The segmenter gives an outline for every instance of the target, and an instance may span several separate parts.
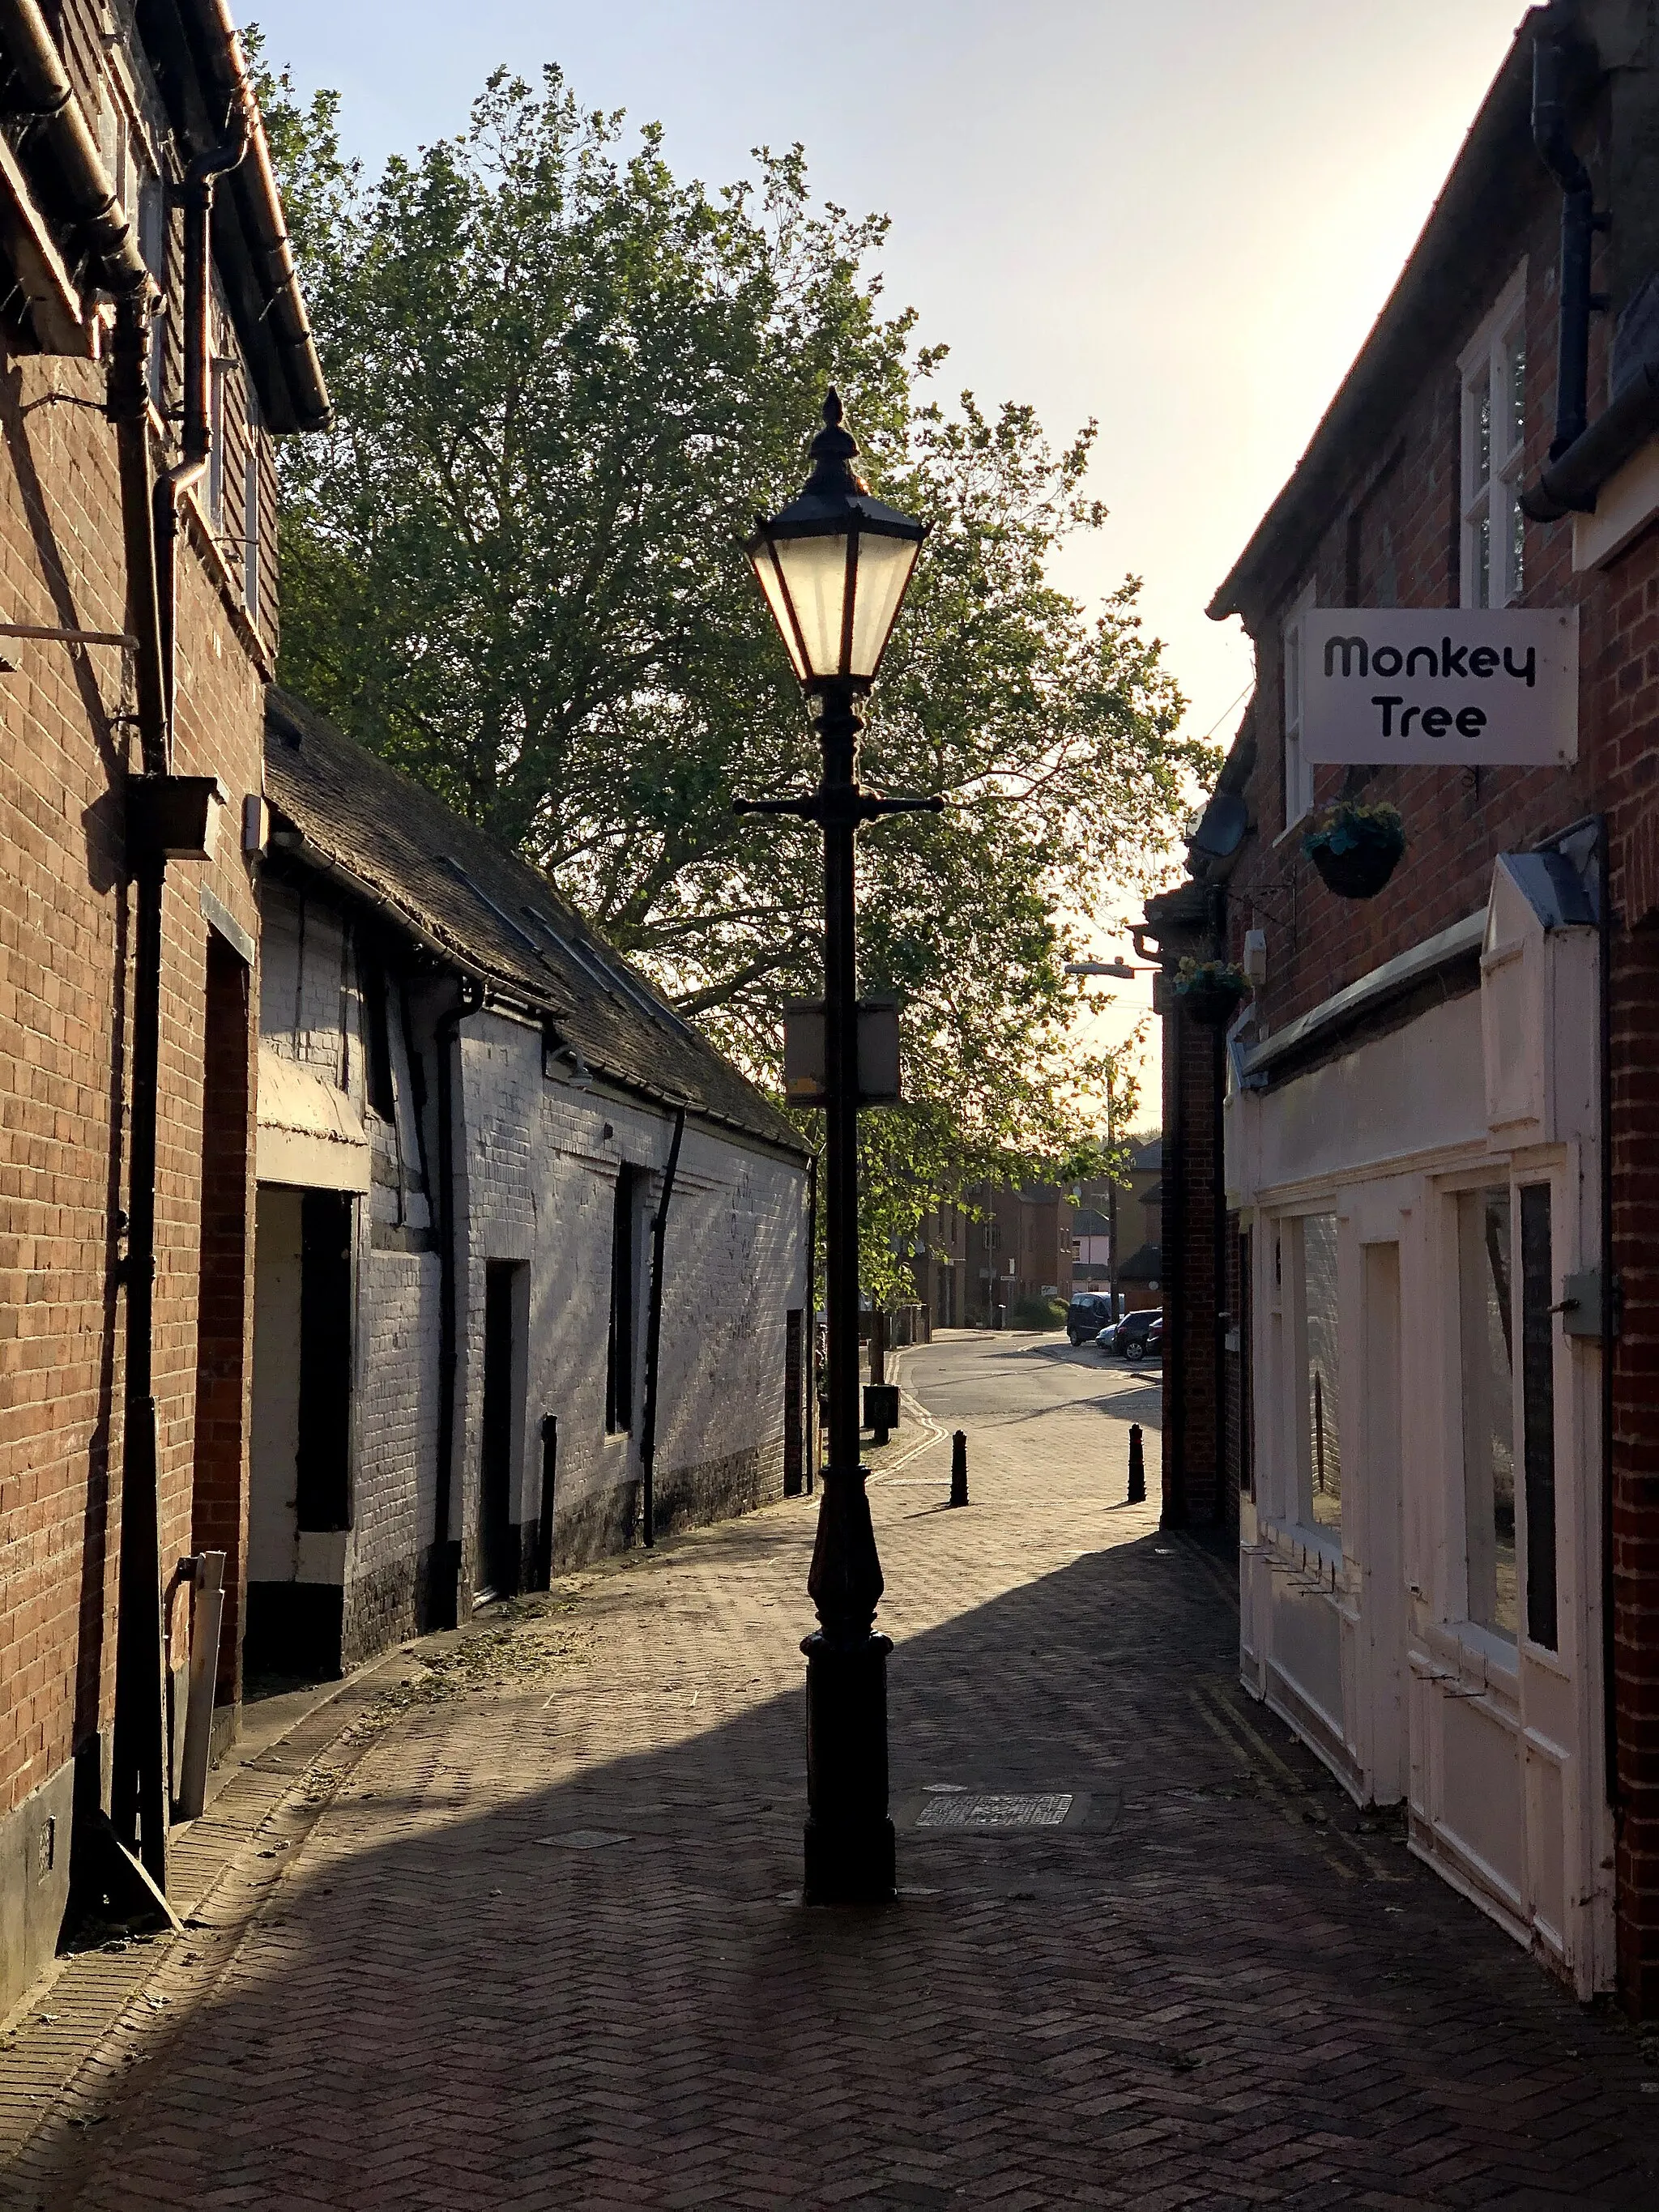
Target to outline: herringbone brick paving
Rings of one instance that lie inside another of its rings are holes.
[[[947,1446],[902,1430],[872,1492],[887,1576],[894,1780],[904,1896],[890,1911],[818,1912],[800,1908],[801,1658],[811,1502],[787,1503],[567,1588],[551,1619],[526,1619],[446,1696],[411,1705],[349,1768],[228,1963],[172,1960],[152,1988],[168,2005],[127,2025],[124,2063],[104,2055],[105,2117],[25,2202],[108,2212],[151,2207],[690,2207],[1185,2206],[1659,2207],[1659,2070],[1616,2020],[1583,2010],[1474,1910],[1407,1856],[1389,1821],[1362,1819],[1286,1734],[1237,1691],[1230,1567],[1123,1506],[1126,1420],[1153,1414],[1155,1394],[1030,1338],[948,1339],[912,1359],[915,1388],[970,1437],[971,1508],[944,1509]],[[1082,1825],[1012,1836],[915,1831],[932,1782],[1086,1795]]]

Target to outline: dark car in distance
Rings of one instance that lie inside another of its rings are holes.
[[[1080,1293],[1072,1298],[1067,1309],[1066,1328],[1068,1340],[1073,1346],[1094,1340],[1102,1328],[1112,1321],[1112,1300],[1108,1293]]]
[[[1151,1340],[1155,1331],[1157,1339],[1156,1349],[1161,1356],[1163,1313],[1160,1310],[1139,1310],[1126,1316],[1115,1330],[1110,1348],[1122,1356],[1132,1359],[1146,1357],[1153,1347]]]

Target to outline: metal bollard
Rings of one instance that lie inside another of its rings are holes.
[[[1146,1502],[1146,1493],[1142,1427],[1138,1424],[1132,1424],[1129,1431],[1129,1462],[1127,1502],[1133,1504]]]
[[[952,1458],[949,1504],[952,1507],[966,1507],[969,1503],[967,1475],[967,1441],[965,1432],[958,1431],[952,1434]]]

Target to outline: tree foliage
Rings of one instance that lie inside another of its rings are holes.
[[[866,1281],[881,1288],[907,1218],[996,1166],[1074,1164],[1095,1117],[1103,1066],[1077,1051],[1064,957],[1104,897],[1158,872],[1206,750],[1178,734],[1182,699],[1138,613],[1133,578],[1091,614],[1050,580],[1056,546],[1104,519],[1084,489],[1095,426],[1056,447],[1029,408],[931,396],[944,349],[919,347],[910,314],[886,311],[874,266],[886,224],[812,201],[801,150],[756,152],[754,179],[714,193],[672,176],[654,126],[625,140],[622,117],[583,112],[554,68],[538,88],[497,72],[463,131],[368,177],[343,155],[333,95],[301,106],[286,80],[264,80],[266,113],[338,419],[333,434],[294,444],[285,458],[283,679],[473,820],[519,847],[760,1080],[775,1082],[782,1000],[820,987],[820,875],[814,831],[732,814],[732,799],[810,786],[817,748],[783,655],[737,545],[755,512],[793,494],[826,385],[839,386],[878,492],[933,524],[865,739],[865,774],[881,787],[945,794],[949,811],[880,824],[860,846],[863,985],[902,995],[909,1106],[865,1119],[870,1207]]]

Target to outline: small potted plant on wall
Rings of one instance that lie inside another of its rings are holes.
[[[1204,1027],[1224,1028],[1251,988],[1242,968],[1222,959],[1198,960],[1188,956],[1180,961],[1174,981],[1174,991],[1180,1006]]]
[[[1388,882],[1405,850],[1406,836],[1399,808],[1388,802],[1366,802],[1342,798],[1322,809],[1303,840],[1304,849],[1328,887],[1339,896],[1353,899],[1369,898],[1377,894]]]

